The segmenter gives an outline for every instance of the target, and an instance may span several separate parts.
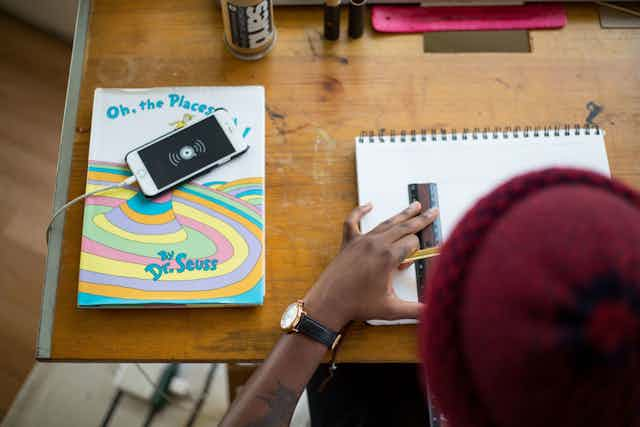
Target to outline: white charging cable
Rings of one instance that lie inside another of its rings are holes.
[[[134,174],[121,182],[86,193],[75,198],[69,201],[62,206],[56,210],[51,218],[46,230],[46,240],[48,245],[49,240],[49,236],[53,223],[57,216],[63,212],[68,208],[78,202],[90,196],[117,188],[121,188],[135,183],[137,180]]]

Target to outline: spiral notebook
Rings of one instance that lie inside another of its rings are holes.
[[[355,140],[359,203],[373,202],[374,209],[360,222],[363,232],[369,231],[377,224],[406,207],[409,202],[408,185],[418,183],[436,183],[440,213],[440,230],[445,240],[460,218],[478,199],[503,182],[517,175],[538,169],[561,166],[587,169],[609,176],[610,172],[605,147],[603,131],[595,127],[566,127],[526,128],[462,131],[429,131],[425,130],[364,132]],[[394,273],[394,288],[399,298],[414,301],[419,300],[416,270],[413,266],[409,269]],[[371,324],[385,324],[390,322],[372,320]],[[411,323],[415,321],[405,320],[391,323]]]

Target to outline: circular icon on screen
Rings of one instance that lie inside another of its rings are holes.
[[[180,157],[184,160],[189,160],[195,157],[196,153],[193,147],[189,145],[182,147],[179,152]]]

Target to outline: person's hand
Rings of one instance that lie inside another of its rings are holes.
[[[317,282],[304,298],[305,309],[312,318],[337,331],[341,329],[351,320],[416,318],[421,308],[421,303],[405,301],[398,298],[393,289],[392,282],[392,272],[400,267],[403,260],[418,248],[419,240],[415,234],[436,220],[438,209],[430,209],[422,214],[419,202],[414,202],[406,209],[385,221],[366,234],[360,233],[359,224],[362,217],[372,210],[372,206],[368,204],[354,209],[347,218],[344,224],[342,249],[321,275]]]

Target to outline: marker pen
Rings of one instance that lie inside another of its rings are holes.
[[[340,0],[325,0],[324,13],[324,35],[327,40],[336,40],[339,38],[340,30]]]
[[[348,31],[349,36],[354,39],[360,38],[362,36],[364,28],[364,15],[365,5],[368,0],[350,0],[349,8]]]

